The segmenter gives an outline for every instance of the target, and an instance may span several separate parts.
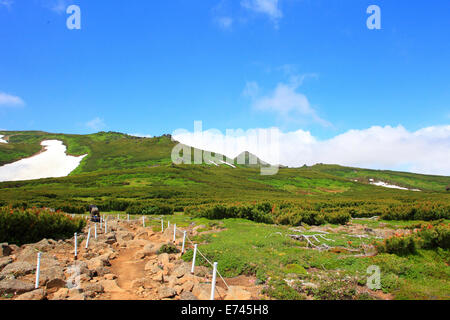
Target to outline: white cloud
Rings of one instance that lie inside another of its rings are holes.
[[[362,130],[351,130],[327,140],[320,140],[313,136],[308,131],[300,130],[289,132],[283,132],[277,129],[277,141],[249,139],[256,134],[268,133],[270,129],[252,129],[235,136],[226,136],[217,131],[211,130],[204,131],[200,138],[189,132],[174,135],[174,139],[188,145],[224,154],[232,159],[243,151],[248,151],[257,155],[265,161],[273,164],[277,163],[294,167],[319,163],[335,164],[365,168],[398,170],[429,174],[450,175],[450,125],[429,127],[413,132],[406,130],[402,125],[395,127],[387,126],[383,127],[377,126]]]
[[[222,16],[224,17],[217,17],[216,20],[217,24],[223,29],[229,29],[231,28],[233,24],[233,20],[232,18],[227,16]]]
[[[63,14],[66,12],[68,5],[74,1],[71,0],[45,0],[44,7],[45,7],[58,14]]]
[[[89,129],[96,130],[100,130],[106,127],[106,125],[104,121],[105,120],[98,117],[95,118],[85,123],[85,126],[89,128]]]
[[[25,103],[20,97],[12,95],[5,93],[0,92],[0,106],[24,106],[25,104]]]
[[[0,7],[3,6],[9,9],[10,9],[12,5],[14,2],[11,0],[0,0]]]
[[[283,17],[283,12],[278,8],[279,0],[241,0],[241,5],[242,7],[255,12],[267,15],[272,21],[276,22]]]
[[[259,85],[255,82],[247,82],[243,95],[253,98],[252,105],[255,110],[264,111],[270,111],[281,115],[284,119],[291,120],[297,120],[301,118],[309,118],[318,123],[324,126],[330,126],[330,123],[318,116],[316,111],[310,104],[309,100],[304,94],[297,92],[298,87],[300,86],[307,75],[302,76],[291,76],[291,83],[279,83],[274,90],[270,94],[263,96],[259,96]]]
[[[143,138],[152,138],[153,136],[149,134],[145,134],[136,133],[132,134],[128,134],[131,136]]]

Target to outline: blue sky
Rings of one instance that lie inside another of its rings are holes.
[[[284,132],[306,131],[319,140],[330,139],[354,129],[365,130],[373,126],[402,126],[410,133],[425,128],[450,124],[450,1],[314,0],[170,0],[166,1],[24,0],[0,0],[0,128],[8,130],[43,130],[52,132],[87,133],[103,130],[154,135],[170,133],[179,128],[193,129],[193,120],[202,120],[204,128],[216,128],[223,131],[228,128],[265,128],[275,126]],[[69,30],[66,26],[66,7],[76,3],[81,9],[81,30]],[[381,30],[369,30],[366,25],[368,6],[373,4],[381,8]]]

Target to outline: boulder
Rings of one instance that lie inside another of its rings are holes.
[[[44,289],[40,288],[40,289],[33,290],[33,291],[22,294],[15,299],[17,300],[44,300],[46,293]]]
[[[5,257],[10,255],[13,251],[13,249],[7,244],[9,243],[1,243],[0,246],[0,257]]]
[[[228,290],[226,295],[225,300],[250,300],[251,298],[251,293],[250,293],[242,288],[243,287],[235,286],[230,286]]]
[[[191,292],[193,290],[194,284],[192,281],[188,281],[186,282],[181,286],[183,290],[183,292]]]
[[[34,290],[35,288],[34,284],[30,282],[27,282],[15,279],[9,279],[11,280],[6,280],[0,281],[0,294],[20,294],[28,292]]]
[[[101,280],[99,283],[103,286],[104,290],[104,292],[125,292],[125,290],[119,287],[117,284],[116,280]]]
[[[158,289],[158,294],[160,299],[170,298],[174,297],[177,293],[175,289],[165,286],[163,286]]]
[[[53,295],[52,300],[61,300],[66,299],[69,293],[69,289],[67,288],[61,288]]]
[[[13,275],[14,277],[18,277],[26,275],[31,273],[35,271],[36,270],[36,266],[31,264],[31,263],[19,261],[18,262],[14,262],[10,264],[6,265],[0,273],[0,277],[4,277],[8,275]]]
[[[14,261],[13,260],[11,257],[1,257],[0,260],[0,271],[6,266]]]
[[[192,293],[187,291],[183,291],[180,296],[180,300],[198,300],[198,298]]]
[[[172,274],[178,278],[180,278],[190,273],[190,269],[188,265],[186,264],[182,264],[174,270]]]
[[[158,262],[163,265],[169,264],[170,260],[169,254],[165,253],[161,253],[163,254],[158,255]]]
[[[104,291],[104,287],[99,283],[83,283],[81,286],[81,287],[85,293],[103,293]]]

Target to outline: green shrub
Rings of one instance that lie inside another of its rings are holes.
[[[5,242],[18,245],[37,242],[44,238],[59,239],[64,239],[72,236],[76,232],[81,232],[86,223],[84,219],[78,218],[72,218],[61,212],[55,212],[45,209],[20,209],[9,207],[2,207],[0,210],[0,242]]]
[[[171,254],[175,253],[179,253],[180,251],[174,244],[170,243],[169,243],[161,246],[157,253],[159,254],[166,253]]]
[[[450,249],[450,224],[445,225],[443,224],[437,226],[429,225],[417,233],[419,241],[421,247],[425,249],[433,249],[437,248]]]
[[[416,246],[416,242],[413,236],[396,236],[389,238],[385,239],[382,243],[377,243],[377,248],[378,252],[382,253],[386,253],[395,254],[401,256],[412,254],[415,254],[417,251]]]

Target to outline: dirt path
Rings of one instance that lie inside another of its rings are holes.
[[[134,261],[134,256],[139,249],[140,248],[134,248],[132,249],[123,249],[119,251],[119,257],[116,259],[111,261],[111,270],[113,274],[117,275],[117,283],[120,288],[125,290],[125,292],[110,292],[110,300],[144,300],[144,298],[137,295],[132,287],[132,282],[137,279],[145,277],[144,267],[145,265],[145,260],[138,261]]]

